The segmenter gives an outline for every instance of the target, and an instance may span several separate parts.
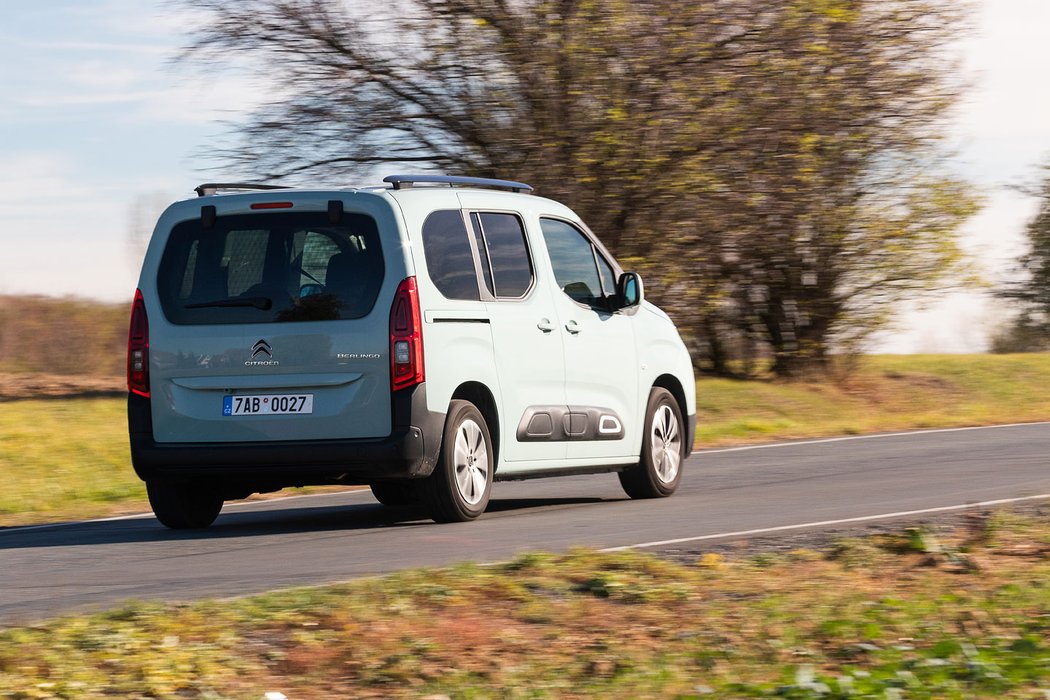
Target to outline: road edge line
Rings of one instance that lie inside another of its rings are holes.
[[[1022,427],[1046,425],[1050,425],[1050,421],[1029,422],[948,428],[937,428],[910,430],[888,433],[879,433],[821,438],[730,447],[695,450],[691,456],[747,451],[753,450],[822,444],[859,440],[899,437],[918,435]]]
[[[839,519],[821,521],[721,533],[640,543],[599,549],[603,552],[613,552],[656,547],[700,541],[767,534],[802,529],[883,520],[918,515],[965,510],[973,508],[988,507],[1037,500],[1050,500],[1050,494],[1039,494],[1039,495],[991,500],[964,504],[929,508]]]

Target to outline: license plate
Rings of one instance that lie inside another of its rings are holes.
[[[313,394],[297,394],[295,395],[254,395],[234,396],[228,395],[223,398],[223,416],[311,414],[313,410]]]

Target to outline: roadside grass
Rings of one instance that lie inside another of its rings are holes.
[[[145,501],[145,488],[131,469],[124,399],[59,399],[55,400],[34,400],[0,403],[0,471],[5,485],[0,490],[0,525],[12,525],[103,516],[141,510]]]
[[[870,356],[861,358],[855,370],[836,377],[822,377],[792,381],[774,380],[738,381],[725,379],[700,379],[697,389],[698,415],[697,439],[699,448],[746,442],[861,434],[901,430],[969,426],[1050,420],[1050,354],[1022,354],[1014,355],[948,355]]]
[[[862,434],[885,431],[1050,420],[1050,354],[1012,355],[876,356],[862,358],[856,370],[844,375],[792,381],[767,380],[749,381],[703,378],[697,382],[698,419],[697,448],[786,439]],[[0,470],[6,485],[0,492],[0,527],[115,515],[147,510],[144,488],[132,471],[127,443],[124,399],[118,398],[0,401]],[[63,389],[52,380],[45,381],[49,391]]]
[[[125,398],[30,400],[0,403],[0,472],[5,484],[0,490],[0,527],[37,524],[149,512],[145,486],[134,473],[130,459]],[[283,490],[280,495],[346,490],[346,487],[310,487]]]
[[[1050,692],[1050,517],[1005,514],[947,534],[919,530],[843,541],[823,552],[807,550],[736,560],[709,553],[687,566],[635,552],[606,554],[580,549],[564,555],[529,553],[503,565],[419,570],[329,587],[290,590],[247,598],[180,605],[134,602],[101,614],[62,617],[31,626],[0,630],[0,696],[14,698],[177,697],[189,698],[261,698],[268,691],[299,699],[342,697],[556,698],[733,697],[830,698],[1037,698]]]

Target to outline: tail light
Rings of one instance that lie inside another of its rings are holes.
[[[136,290],[131,313],[128,342],[127,371],[128,391],[148,398],[150,394],[149,387],[149,340],[148,319],[143,297],[140,290]]]
[[[422,335],[422,323],[420,311],[417,286],[415,277],[408,277],[401,282],[396,292],[391,309],[390,321],[391,353],[391,386],[394,391],[420,384],[425,380]]]

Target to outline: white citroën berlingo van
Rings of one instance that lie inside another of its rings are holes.
[[[436,521],[466,521],[485,512],[493,481],[617,470],[625,492],[636,499],[668,496],[676,490],[695,432],[695,385],[689,356],[669,316],[645,301],[639,275],[624,271],[570,208],[532,194],[523,183],[464,177],[420,175],[386,177],[386,187],[355,189],[293,189],[267,185],[201,185],[198,198],[173,203],[160,217],[147,251],[131,315],[128,356],[128,413],[132,460],[158,519],[169,528],[207,528],[228,500],[285,487],[318,484],[369,484],[377,500],[389,506],[421,502]]]

